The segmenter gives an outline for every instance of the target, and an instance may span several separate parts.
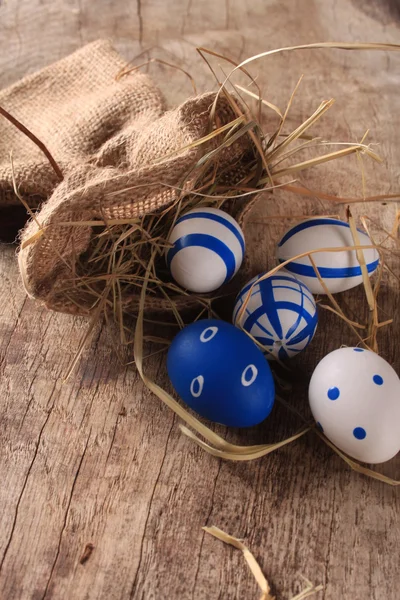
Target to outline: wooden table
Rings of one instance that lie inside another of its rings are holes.
[[[25,296],[19,279],[14,246],[2,246],[0,256],[1,356],[0,403],[1,467],[0,508],[0,595],[2,599],[118,600],[163,598],[200,600],[258,598],[258,587],[239,552],[204,534],[202,525],[215,525],[247,541],[271,582],[277,598],[289,598],[304,587],[299,574],[325,586],[317,597],[326,600],[399,600],[399,490],[354,473],[317,436],[309,435],[266,458],[249,463],[222,462],[206,454],[179,433],[178,419],[144,387],[134,367],[120,366],[108,329],[99,327],[70,380],[62,380],[88,323],[83,320],[49,312]],[[325,40],[399,42],[400,16],[397,0],[275,1],[271,0],[127,1],[119,0],[7,0],[0,4],[0,88],[99,37],[111,37],[127,61],[144,50],[192,72],[200,91],[214,88],[213,77],[194,49],[200,45],[210,47],[238,61],[266,49]],[[304,78],[288,118],[288,130],[303,121],[325,98],[336,97],[336,104],[318,127],[321,137],[345,141],[360,139],[367,127],[384,161],[383,165],[365,163],[368,195],[400,191],[399,54],[317,50],[284,54],[255,63],[252,67],[266,98],[284,108],[301,73]],[[281,217],[303,214],[344,214],[345,206],[276,192],[275,201],[261,202],[246,233],[255,272],[274,265],[273,242],[294,221]],[[286,399],[306,415],[305,380],[299,382],[299,372],[308,375],[325,352],[355,341],[343,321],[321,309],[321,322],[315,342],[294,367],[295,384]],[[359,166],[354,158],[312,170],[302,178],[309,187],[347,196],[359,196],[362,192]],[[381,319],[394,318],[394,324],[380,333],[380,353],[400,371],[399,288],[396,278],[385,276],[380,302]],[[219,431],[229,439],[251,444],[282,439],[295,431],[300,421],[279,406],[265,424],[246,432]],[[173,106],[192,93],[186,76],[156,63],[149,68]],[[397,204],[355,204],[354,215],[367,214],[379,223],[371,226],[378,236],[393,225]],[[344,296],[348,311],[358,317],[366,310],[362,288]],[[146,361],[147,373],[167,386],[163,354]],[[400,478],[399,456],[380,470],[393,477]],[[95,546],[86,562],[81,560],[87,544]],[[400,272],[396,256],[389,261],[398,277]]]

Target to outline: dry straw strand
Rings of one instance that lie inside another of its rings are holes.
[[[116,77],[117,81],[123,77],[128,75],[133,72],[142,68],[143,67],[153,63],[161,64],[180,71],[187,76],[193,88],[194,94],[197,94],[197,89],[195,81],[189,72],[180,67],[175,64],[169,62],[162,59],[156,58],[152,58],[136,66],[132,66],[128,65],[122,69]]]
[[[277,106],[271,103],[257,95],[252,92],[246,88],[238,84],[235,84],[235,88],[238,89],[252,98],[262,102],[261,103],[274,111],[281,118],[283,118],[282,112],[280,110]]]
[[[400,199],[400,192],[396,194],[391,194],[377,195],[365,197],[343,197],[331,195],[318,190],[313,190],[306,187],[304,183],[298,184],[294,186],[290,184],[286,184],[283,186],[286,190],[302,196],[313,197],[343,205],[373,202],[398,202]]]
[[[270,585],[262,571],[260,566],[253,554],[243,542],[243,541],[233,536],[228,534],[216,526],[209,527],[202,527],[205,532],[226,544],[234,547],[242,552],[243,556],[247,563],[261,591],[261,595],[260,600],[276,600],[275,596],[271,596],[271,590]],[[290,599],[291,600],[303,600],[306,598],[323,590],[323,585],[314,586],[308,579],[301,577],[306,582],[306,586],[301,592]]]
[[[368,329],[368,341],[371,348],[374,352],[378,352],[378,345],[376,337],[377,333],[378,325],[377,304],[376,299],[368,272],[363,250],[356,250],[357,259],[360,265],[365,293],[369,308]],[[347,211],[348,221],[355,246],[360,245],[359,235],[352,215],[349,206]]]
[[[372,43],[367,43],[329,42],[319,42],[315,43],[301,45],[284,47],[267,51],[253,56],[243,61],[232,70],[228,75],[225,82],[222,85],[222,89],[230,79],[235,71],[239,69],[242,70],[247,65],[261,58],[284,52],[289,52],[301,50],[316,49],[331,49],[354,50],[394,51],[400,51],[400,44]],[[211,54],[215,54],[213,51],[206,48],[197,48],[203,52]]]
[[[197,445],[210,454],[216,457],[233,461],[245,461],[254,460],[265,456],[295,441],[310,431],[310,427],[303,428],[301,431],[279,442],[273,444],[254,446],[236,446],[242,449],[241,454],[232,450],[227,451],[215,448],[198,438],[193,432],[183,425],[179,425],[181,432],[197,444]]]
[[[203,530],[226,544],[233,546],[241,551],[255,579],[261,590],[262,594],[260,600],[275,600],[275,597],[270,594],[270,586],[254,556],[244,543],[237,538],[226,533],[222,530],[214,526],[210,527],[203,527]]]

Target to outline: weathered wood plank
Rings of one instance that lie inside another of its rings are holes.
[[[120,366],[109,332],[98,329],[71,380],[63,384],[63,377],[85,331],[85,321],[47,312],[23,295],[12,247],[2,247],[0,258],[0,437],[0,463],[3,476],[0,491],[0,598],[11,599],[148,599],[162,597],[185,599],[257,598],[257,586],[238,552],[203,534],[201,526],[215,524],[248,541],[280,597],[289,597],[302,574],[325,585],[324,600],[340,598],[398,600],[398,491],[354,474],[316,438],[307,437],[267,458],[248,464],[222,463],[203,453],[180,435],[175,417],[142,387],[135,369]],[[9,0],[0,7],[0,87],[6,85],[98,37],[112,37],[127,60],[153,46],[152,54],[176,63],[193,74],[200,92],[215,86],[206,65],[194,50],[197,45],[208,46],[237,60],[274,47],[331,39],[398,41],[400,20],[395,1],[371,2],[348,1],[299,3],[263,1],[137,2],[71,0],[63,2]],[[336,97],[337,103],[317,129],[323,138],[360,139],[367,127],[386,163],[367,167],[368,194],[394,192],[400,187],[398,132],[400,128],[398,97],[400,55],[307,51],[255,63],[252,70],[268,99],[284,108],[301,73],[305,77],[288,119],[288,130],[310,114],[323,98]],[[274,201],[264,200],[253,213],[247,234],[256,272],[274,264],[274,242],[289,223],[275,216],[345,212],[342,207],[277,192]],[[305,411],[304,380],[323,353],[354,339],[335,315],[321,312],[321,323],[315,343],[296,365],[291,403]],[[311,171],[304,179],[309,187],[349,196],[362,194],[358,162],[350,160]],[[380,339],[382,355],[400,369],[399,320],[399,285],[394,278],[385,280],[380,303],[382,314],[395,317],[394,326]],[[280,439],[297,429],[299,421],[280,406],[265,424],[248,432],[228,432],[229,438],[249,443]],[[158,80],[172,105],[192,93],[187,77],[162,65],[152,65],[148,71]],[[355,215],[369,213],[386,228],[391,228],[398,205],[358,205]],[[147,361],[148,373],[167,386],[163,355]],[[364,293],[360,290],[344,296],[351,310],[359,315]],[[384,468],[389,475],[400,477],[400,457]],[[79,562],[88,542],[95,546],[85,564]],[[272,116],[266,113],[266,130],[273,130]],[[398,260],[391,264],[400,277]]]

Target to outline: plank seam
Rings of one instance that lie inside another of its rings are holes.
[[[55,405],[55,398],[51,407],[40,430],[35,450],[34,455],[29,467],[19,496],[17,501],[13,523],[10,536],[4,551],[3,556],[0,563],[0,573],[1,573],[6,556],[10,547],[15,529],[19,511],[19,509],[27,484],[32,469],[37,456],[43,432],[47,424],[51,414]],[[50,396],[51,397],[53,396],[56,386],[57,382],[55,382]]]
[[[222,464],[222,460],[220,459],[217,473],[214,482],[213,489],[211,497],[211,504],[209,512],[205,522],[205,526],[209,526],[209,520],[211,516],[214,506],[214,499],[217,482],[220,472]],[[194,597],[197,581],[198,576],[200,568],[201,555],[204,541],[206,533],[203,531],[198,557],[197,566],[195,575],[194,582],[192,589],[192,600]]]
[[[165,461],[167,454],[168,446],[171,434],[175,424],[175,413],[173,416],[172,422],[165,445],[165,449],[164,454],[157,477],[154,485],[149,504],[142,538],[141,542],[139,559],[138,566],[136,571],[129,598],[132,599],[135,591],[136,584],[138,577],[142,561],[144,540],[145,539],[146,531],[151,512],[151,508],[160,477]]]
[[[42,599],[45,600],[48,591],[59,556],[60,552],[63,535],[65,530],[68,518],[69,511],[71,504],[76,484],[83,462],[88,446],[91,435],[91,428],[86,442],[85,447],[79,462],[77,470],[75,474],[68,502],[65,513],[63,525],[60,533],[58,545],[54,562],[51,569],[49,578],[46,585]]]

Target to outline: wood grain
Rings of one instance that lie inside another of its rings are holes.
[[[144,388],[133,366],[123,367],[116,356],[110,331],[98,328],[70,381],[62,381],[86,328],[86,321],[48,312],[24,295],[12,246],[3,245],[0,256],[0,459],[2,479],[0,490],[0,597],[5,600],[73,599],[116,600],[165,598],[200,600],[258,598],[258,588],[239,553],[201,532],[202,525],[215,525],[247,541],[280,598],[288,598],[301,588],[300,573],[325,587],[320,600],[399,600],[399,491],[357,475],[316,438],[308,436],[264,459],[246,464],[223,463],[207,455],[180,435],[176,417]],[[308,0],[306,4],[289,0],[161,1],[8,0],[0,6],[0,87],[7,85],[98,37],[111,37],[127,61],[143,51],[175,63],[192,73],[200,91],[215,88],[212,76],[194,48],[201,44],[238,60],[274,47],[327,40],[399,42],[400,18],[395,1]],[[285,54],[254,64],[252,70],[268,100],[284,108],[301,73],[305,76],[288,119],[288,130],[309,115],[324,98],[335,97],[337,103],[317,129],[323,138],[359,140],[368,127],[385,164],[367,166],[368,194],[400,191],[400,115],[398,99],[400,56],[386,53],[304,52]],[[276,216],[343,213],[345,207],[277,192],[272,202],[267,196],[254,212],[246,234],[255,272],[274,265],[274,243],[292,220]],[[289,401],[307,415],[306,379],[321,356],[342,343],[354,343],[352,335],[336,316],[322,311],[316,342],[294,363]],[[349,196],[361,194],[361,175],[355,159],[312,170],[303,178],[308,187]],[[380,335],[381,354],[400,371],[400,309],[398,280],[386,276],[380,300],[381,318],[395,317],[394,325]],[[249,443],[277,440],[294,432],[300,424],[295,416],[278,406],[265,424],[245,432],[218,430],[229,439]],[[173,106],[191,94],[190,84],[183,74],[156,63],[149,69]],[[382,226],[391,229],[398,206],[394,203],[356,206],[354,215],[369,214]],[[147,372],[167,387],[163,354],[146,361]],[[362,289],[344,294],[348,312],[360,317],[364,301]],[[381,468],[391,476],[400,478],[400,457]],[[266,131],[272,131],[275,123],[272,113],[265,112]],[[400,277],[399,260],[391,259],[391,266]],[[81,559],[89,545],[93,546],[85,562]]]

